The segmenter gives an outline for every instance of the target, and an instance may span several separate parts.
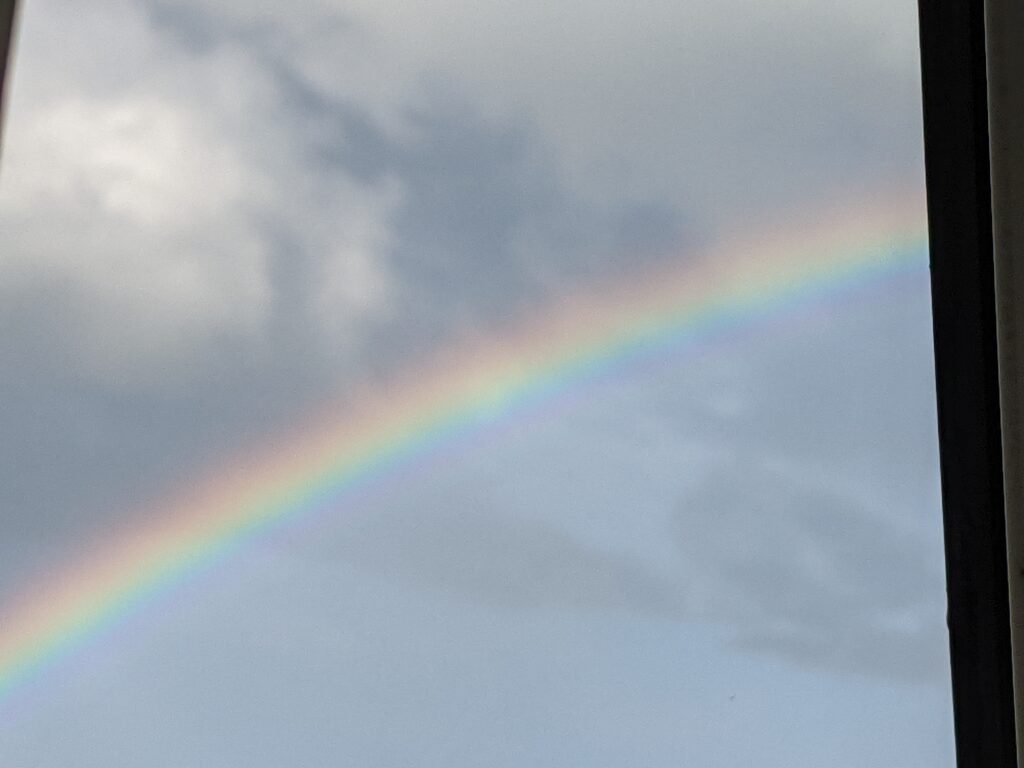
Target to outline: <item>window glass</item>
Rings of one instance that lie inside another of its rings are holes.
[[[924,206],[915,3],[783,0],[510,2],[33,0],[21,9],[0,185],[0,764],[33,768],[339,766],[928,766],[953,764]]]

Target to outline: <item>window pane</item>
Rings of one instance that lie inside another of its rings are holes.
[[[953,761],[928,294],[915,4],[911,2],[450,2],[296,0],[292,3],[34,0],[22,9],[0,183],[0,452],[0,764],[23,766],[646,766],[949,766]]]

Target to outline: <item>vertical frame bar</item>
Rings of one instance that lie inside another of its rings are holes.
[[[985,0],[986,20],[986,41],[995,277],[1004,481],[1015,699],[1018,704],[1024,703],[1024,79],[1024,4],[1017,0]],[[1018,757],[1024,742],[1021,731],[1022,721],[1017,716]]]
[[[925,149],[942,494],[945,537],[950,650],[957,759],[962,768],[1013,768],[1016,762],[997,352],[988,126],[984,7],[982,0],[919,0]]]

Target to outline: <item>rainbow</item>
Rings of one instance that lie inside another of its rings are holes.
[[[735,239],[622,284],[572,296],[546,312],[535,313],[497,338],[465,340],[417,369],[321,409],[291,432],[228,462],[189,489],[136,517],[144,522],[115,533],[0,611],[0,703],[25,683],[111,630],[142,608],[271,529],[339,509],[348,495],[373,478],[386,483],[394,472],[467,435],[474,435],[638,361],[793,308],[928,268],[921,193],[888,195],[775,227],[759,237]]]

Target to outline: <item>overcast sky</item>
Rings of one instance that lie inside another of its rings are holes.
[[[471,334],[487,336],[585,286],[625,280],[650,265],[699,258],[706,247],[838,204],[895,188],[923,190],[915,3],[804,0],[483,2],[106,0],[27,0],[22,7],[0,183],[0,609],[84,545],[144,516],[155,501],[245,445],[259,445],[327,398],[390,376]],[[586,395],[339,508],[316,524],[260,542],[121,627],[30,690],[0,725],[0,764],[31,767],[526,766],[952,766],[927,271],[788,315],[593,387]]]

